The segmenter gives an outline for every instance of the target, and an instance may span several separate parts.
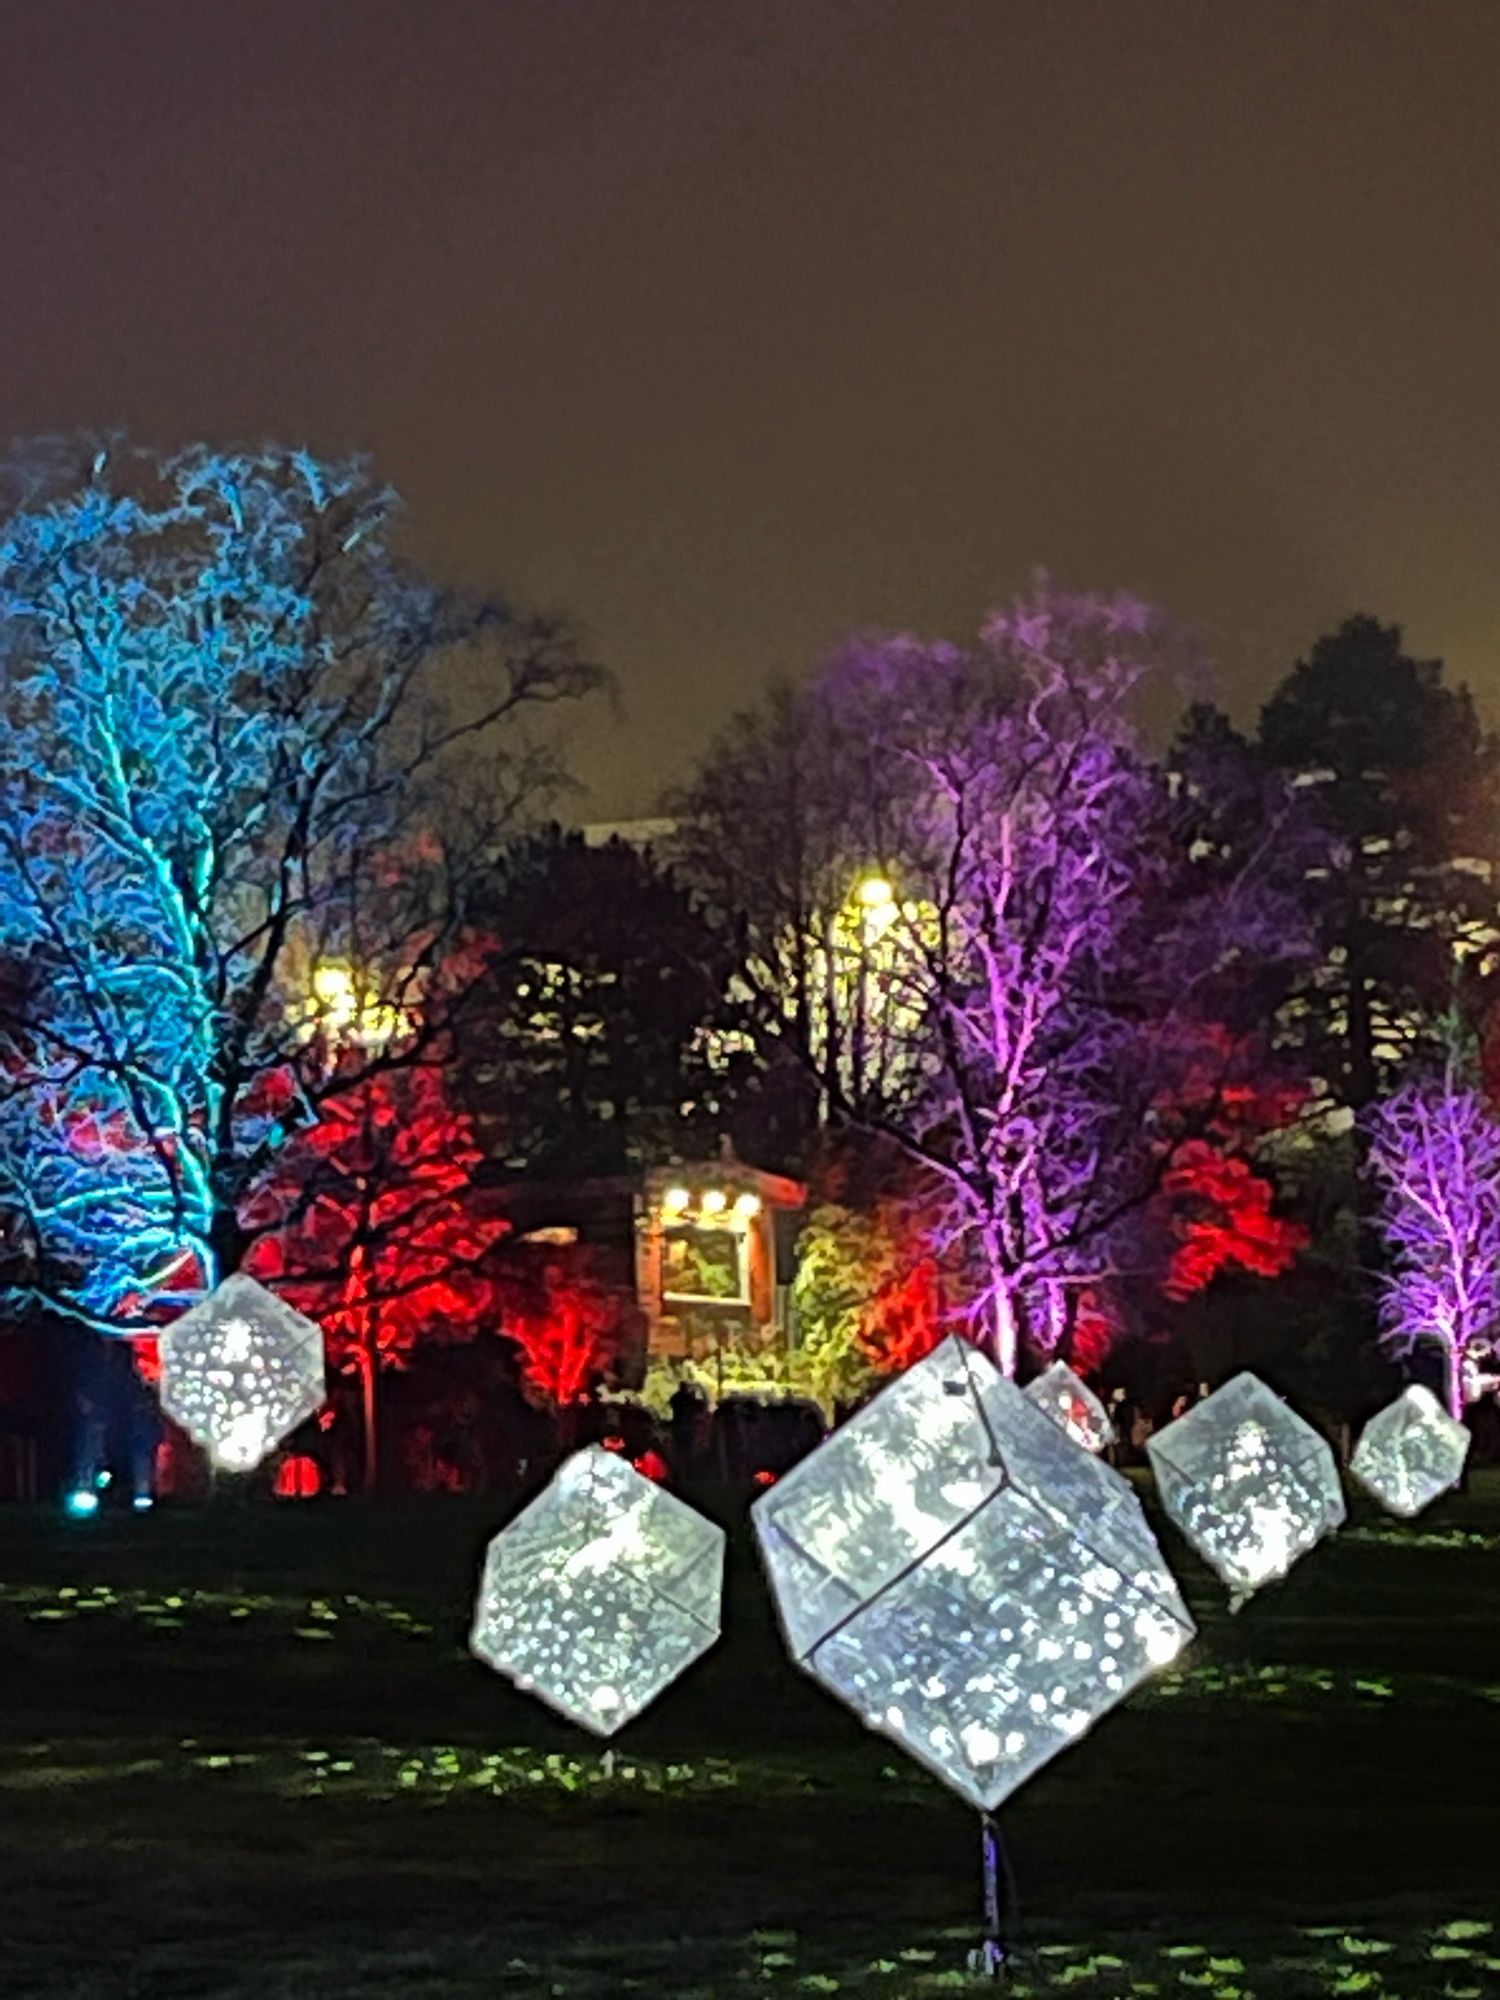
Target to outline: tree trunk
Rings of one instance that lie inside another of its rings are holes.
[[[359,1351],[359,1368],[362,1398],[363,1456],[362,1491],[368,1497],[376,1497],[379,1487],[378,1377],[379,1358],[377,1346],[373,1342],[361,1344]]]
[[[1346,1083],[1349,1106],[1357,1113],[1368,1107],[1376,1097],[1376,1077],[1374,1051],[1374,1028],[1369,988],[1364,969],[1363,954],[1357,945],[1351,944],[1348,974],[1348,1013],[1346,1033],[1347,1064]]]
[[[1446,1366],[1446,1384],[1449,1415],[1457,1422],[1463,1422],[1466,1405],[1463,1358],[1463,1352],[1456,1340],[1449,1340],[1444,1343]]]
[[[232,1204],[216,1205],[210,1221],[207,1243],[213,1267],[208,1275],[211,1288],[239,1269],[249,1244],[248,1234],[241,1227]]]
[[[1012,1279],[996,1249],[987,1242],[985,1252],[991,1287],[990,1334],[985,1345],[997,1368],[1007,1380],[1014,1381],[1017,1368],[1019,1339]]]

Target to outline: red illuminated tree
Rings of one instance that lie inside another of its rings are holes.
[[[1178,1304],[1204,1291],[1224,1272],[1237,1271],[1270,1279],[1289,1271],[1311,1234],[1301,1221],[1277,1213],[1278,1188],[1259,1162],[1263,1141],[1297,1122],[1309,1100],[1309,1087],[1279,1064],[1260,1034],[1237,1034],[1220,1022],[1196,1028],[1192,1055],[1171,1095],[1156,1110],[1166,1154],[1159,1192],[1142,1219],[1143,1275]]]
[[[381,1370],[404,1366],[419,1339],[473,1339],[492,1316],[496,1297],[493,1255],[509,1224],[475,1206],[471,1175],[480,1158],[469,1119],[451,1105],[441,1069],[422,1064],[359,1076],[346,1091],[326,1098],[318,1122],[296,1136],[256,1219],[262,1227],[246,1267],[323,1326],[332,1364],[359,1379],[363,1409],[365,1490],[374,1490],[378,1476],[378,1383]]]
[[[938,1262],[932,1254],[914,1244],[904,1232],[895,1237],[894,1254],[884,1268],[877,1269],[875,1286],[861,1318],[856,1340],[879,1375],[900,1374],[930,1353],[943,1337],[943,1295]]]
[[[1275,1214],[1276,1186],[1244,1157],[1225,1154],[1206,1141],[1196,1139],[1183,1146],[1163,1178],[1162,1194],[1173,1210],[1172,1229],[1175,1240],[1162,1286],[1168,1298],[1180,1302],[1203,1291],[1224,1271],[1234,1269],[1271,1279],[1289,1270],[1310,1236],[1302,1222]]]
[[[507,1274],[506,1299],[501,1312],[503,1329],[518,1351],[522,1386],[530,1400],[552,1411],[565,1412],[584,1400],[602,1376],[607,1374],[619,1351],[627,1305],[620,1288],[608,1284],[592,1267],[584,1254],[542,1257],[529,1268]]]

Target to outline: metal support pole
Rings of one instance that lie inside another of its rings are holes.
[[[981,1816],[981,1847],[984,1905],[984,1935],[980,1946],[973,1956],[973,1969],[982,1976],[992,1979],[1005,1977],[1008,1959],[1004,1935],[1004,1907],[1001,1882],[1002,1854],[1000,1832],[994,1815],[985,1811]]]

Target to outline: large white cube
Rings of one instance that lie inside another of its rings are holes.
[[[1230,1588],[1237,1605],[1262,1586],[1286,1574],[1296,1560],[1345,1521],[1345,1507],[1334,1456],[1328,1442],[1253,1374],[1245,1371],[1148,1439],[1148,1452],[1164,1508],[1177,1527]]]
[[[1460,1480],[1471,1441],[1467,1427],[1450,1416],[1431,1392],[1421,1385],[1412,1385],[1366,1424],[1350,1461],[1350,1471],[1390,1512],[1410,1519]]]
[[[159,1336],[160,1399],[163,1410],[206,1450],[217,1467],[240,1472],[251,1470],[297,1425],[316,1412],[326,1399],[323,1329],[245,1274],[233,1274],[194,1307],[167,1326]]]
[[[719,1637],[725,1533],[613,1452],[591,1446],[568,1459],[542,1494],[494,1538],[487,1552],[469,1644],[479,1658],[580,1725],[604,1737],[640,1713]]]
[[[1103,1404],[1077,1375],[1063,1362],[1057,1360],[1027,1385],[1023,1393],[1078,1445],[1091,1452],[1101,1452],[1114,1440],[1114,1428]]]
[[[753,1519],[788,1645],[800,1665],[972,1803],[989,1810],[1188,1642],[1195,1627],[1126,1480],[1076,1445],[972,1347],[952,1337],[896,1381],[755,1503]]]

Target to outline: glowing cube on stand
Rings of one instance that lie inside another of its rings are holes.
[[[638,1715],[718,1638],[725,1533],[611,1451],[592,1446],[569,1457],[545,1491],[490,1541],[469,1642],[477,1657],[581,1726],[606,1737]]]
[[[1078,1445],[1091,1452],[1101,1452],[1114,1440],[1114,1429],[1104,1405],[1065,1363],[1057,1360],[1029,1383],[1023,1393]]]
[[[252,1470],[290,1431],[320,1408],[326,1397],[323,1329],[246,1275],[234,1273],[194,1307],[164,1328],[159,1338],[161,1407],[225,1470]]]
[[[1414,1384],[1366,1424],[1350,1461],[1350,1472],[1392,1513],[1409,1518],[1418,1514],[1443,1493],[1459,1483],[1471,1440],[1466,1426],[1452,1418],[1428,1389]]]
[[[896,1381],[755,1503],[752,1516],[787,1642],[797,1663],[977,1807],[991,1809],[1189,1642],[1194,1626],[1128,1481],[1077,1446],[979,1352],[952,1337]]]
[[[1332,1450],[1324,1438],[1253,1374],[1239,1374],[1147,1441],[1147,1448],[1164,1510],[1198,1553],[1229,1586],[1236,1607],[1265,1584],[1286,1574],[1296,1560],[1345,1521],[1345,1506]]]

